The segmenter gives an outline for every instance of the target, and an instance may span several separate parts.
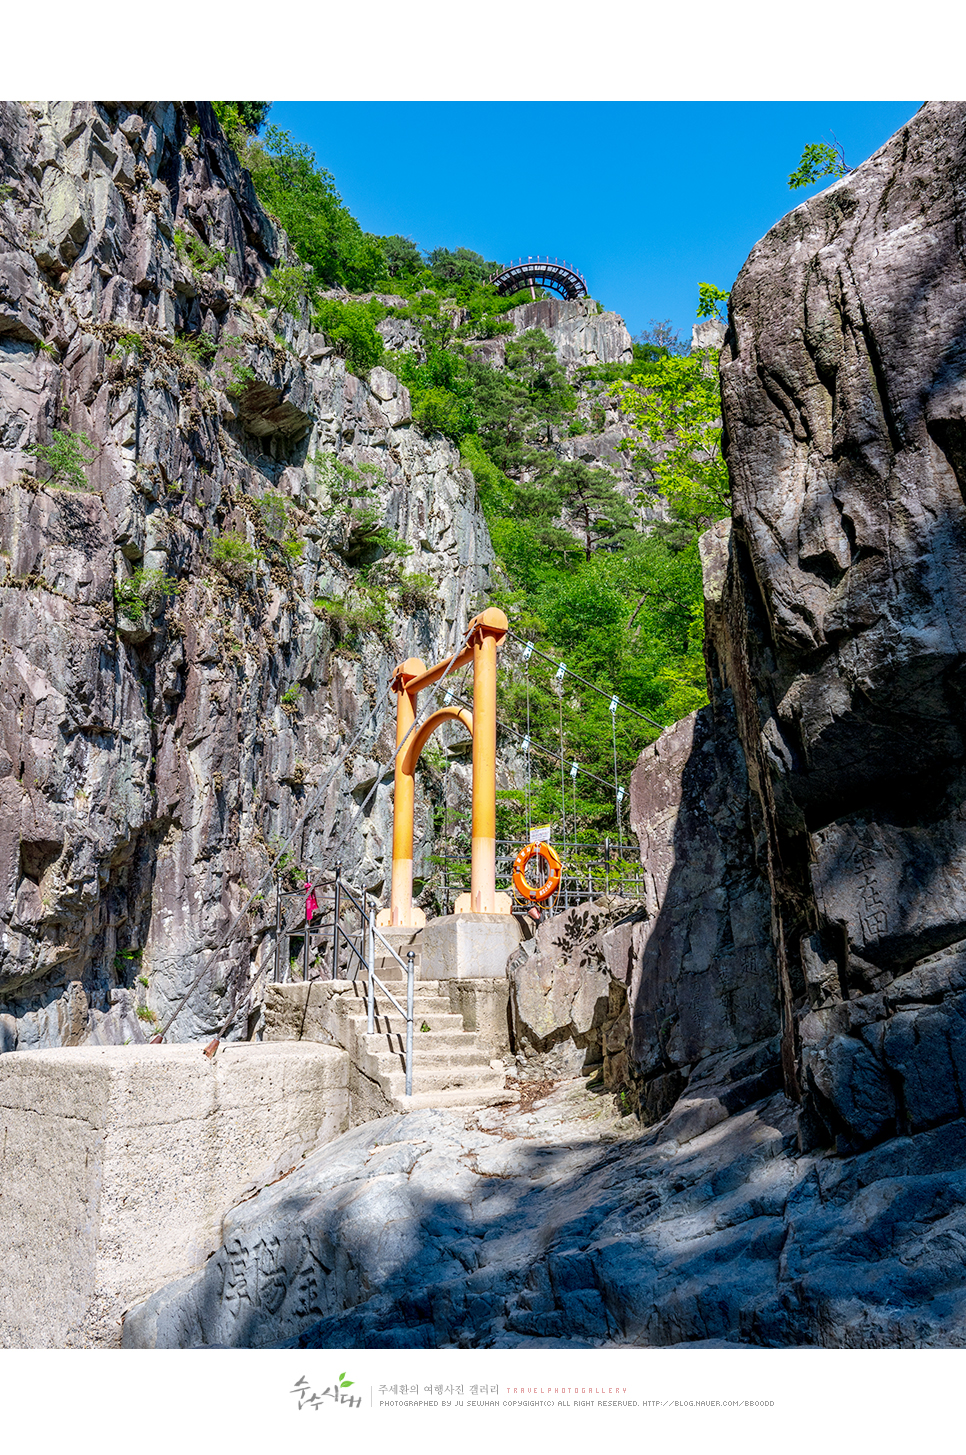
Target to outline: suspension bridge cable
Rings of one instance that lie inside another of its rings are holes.
[[[578,772],[599,784],[606,789],[609,796],[613,791],[613,785],[608,781],[591,772],[588,768],[578,765]],[[559,754],[539,743],[531,742],[532,751],[541,753],[566,767],[566,758],[561,758]],[[497,717],[497,726],[523,743],[524,735],[511,725]],[[465,707],[471,708],[473,704],[454,695],[452,700]]]
[[[609,710],[611,716],[614,772],[615,812],[617,823],[619,846],[619,851],[622,857],[621,801],[623,794],[618,783],[618,772],[616,738],[616,711],[619,704],[618,698],[615,693],[612,697]]]
[[[564,765],[564,746],[562,720],[563,678],[567,668],[560,662],[556,675],[556,679],[559,684],[558,693],[558,705],[561,781],[561,804],[563,831],[563,845],[566,852],[567,830]],[[575,839],[576,837],[576,824],[575,826]]]
[[[506,634],[516,641],[521,642],[531,649],[531,653],[541,658],[549,664],[557,666],[558,673],[563,663],[555,663],[555,659],[542,652],[510,628]],[[605,691],[588,679],[577,673],[571,667],[565,667],[566,672],[602,697],[608,698],[612,695]],[[667,725],[660,724],[655,720],[624,701],[619,700],[620,707],[663,731]]]
[[[526,672],[526,735],[524,741],[526,772],[526,788],[525,792],[527,831],[528,842],[532,840],[531,805],[531,767],[530,744],[531,723],[530,708],[530,658],[533,649],[532,644],[528,642],[524,657]]]

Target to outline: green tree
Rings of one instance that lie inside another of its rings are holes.
[[[853,169],[846,163],[843,148],[837,142],[834,148],[825,142],[806,144],[801,157],[797,169],[788,176],[789,188],[793,190],[803,188],[828,177],[840,179]]]
[[[473,398],[479,439],[493,463],[506,475],[517,479],[538,472],[542,456],[538,446],[552,441],[554,428],[576,409],[576,399],[547,335],[539,329],[533,329],[507,343],[505,369],[499,370],[482,360],[470,360],[468,365],[473,384]]]
[[[248,168],[261,203],[280,221],[299,257],[311,267],[317,289],[340,284],[354,291],[367,291],[386,276],[386,260],[380,240],[364,231],[342,202],[331,173],[317,166],[313,151],[277,127],[269,126],[262,141],[252,139],[244,150],[243,161]]]
[[[652,361],[668,355],[682,355],[689,352],[690,346],[676,331],[670,319],[662,320],[651,319],[646,329],[634,336],[635,363],[645,359]]]
[[[699,301],[697,311],[697,318],[716,318],[722,321],[721,316],[721,309],[730,296],[729,292],[721,290],[714,285],[706,283],[699,283]]]
[[[313,315],[314,326],[329,337],[340,354],[345,357],[351,370],[358,375],[365,374],[378,363],[384,351],[383,339],[376,329],[374,313],[369,304],[324,299],[319,302]]]
[[[560,423],[566,414],[575,412],[576,399],[548,336],[541,329],[530,329],[506,345],[506,368],[524,388],[537,422],[537,430],[547,443],[551,443],[553,426]]]
[[[386,262],[387,275],[391,278],[414,276],[423,269],[424,265],[422,254],[418,246],[411,238],[399,235],[392,235],[379,239]]]
[[[89,487],[85,469],[96,459],[97,450],[87,433],[53,429],[50,444],[37,444],[26,447],[25,453],[33,455],[40,466],[45,469],[50,483],[63,485],[66,489],[85,490]]]
[[[265,300],[279,313],[286,312],[300,316],[304,304],[309,300],[311,291],[310,280],[304,265],[278,266],[265,280],[262,289]]]
[[[639,433],[621,442],[651,475],[650,490],[659,492],[670,504],[675,518],[700,531],[729,512],[730,495],[729,479],[721,448],[721,405],[717,363],[713,350],[699,350],[686,357],[669,357],[657,361],[646,375],[615,386],[621,408]]]
[[[223,129],[229,137],[240,132],[257,134],[264,123],[272,103],[264,101],[229,101],[211,103],[217,118]]]
[[[562,513],[573,520],[583,535],[586,561],[590,561],[594,549],[602,543],[617,543],[630,532],[634,531],[635,521],[633,511],[617,487],[617,481],[613,473],[603,467],[592,467],[580,459],[562,463],[552,475],[551,487],[558,495]]]
[[[475,286],[485,282],[499,270],[499,264],[487,262],[480,253],[461,247],[452,251],[439,246],[428,254],[429,266],[435,280],[444,286],[454,284]]]

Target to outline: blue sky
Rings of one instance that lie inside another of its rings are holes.
[[[343,200],[368,232],[410,235],[422,248],[466,246],[504,263],[521,255],[550,254],[575,264],[586,277],[592,296],[623,315],[633,335],[654,319],[671,319],[677,330],[689,338],[701,280],[729,289],[752,246],[786,212],[821,188],[790,192],[786,181],[808,142],[838,138],[852,167],[865,160],[914,114],[921,102],[444,102],[285,102],[275,102],[269,120],[313,148],[318,163],[333,173]]]

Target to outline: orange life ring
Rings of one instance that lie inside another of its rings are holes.
[[[519,851],[514,861],[512,878],[514,888],[521,899],[531,903],[539,903],[545,901],[557,892],[560,884],[562,867],[560,860],[550,845],[546,843],[535,844],[531,843]],[[548,879],[542,886],[532,887],[525,878],[525,870],[531,859],[539,856],[544,860],[550,871]]]

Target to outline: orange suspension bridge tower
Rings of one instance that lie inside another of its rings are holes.
[[[396,697],[397,716],[392,870],[390,908],[380,911],[378,922],[381,926],[419,927],[426,923],[423,911],[413,905],[414,777],[419,757],[434,731],[446,721],[459,721],[473,737],[471,884],[469,894],[461,895],[454,906],[457,913],[510,914],[512,905],[508,895],[496,891],[496,706],[497,652],[508,632],[508,619],[500,609],[490,608],[469,623],[465,644],[459,652],[429,668],[419,658],[409,658],[397,668],[390,685]],[[473,710],[448,706],[433,712],[413,735],[405,748],[398,750],[412,731],[417,715],[418,692],[470,662],[473,666]]]

